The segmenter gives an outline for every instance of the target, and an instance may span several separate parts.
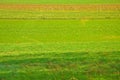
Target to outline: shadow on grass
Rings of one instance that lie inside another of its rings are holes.
[[[94,80],[99,79],[104,80],[110,80],[115,79],[113,80],[118,80],[120,79],[119,75],[120,69],[119,70],[120,65],[119,60],[120,62],[119,55],[120,57],[120,52],[118,51],[114,51],[112,52],[96,52],[98,53],[91,52],[93,53],[88,52],[72,53],[74,52],[60,53],[46,53],[28,54],[21,55],[15,56],[2,56],[1,59],[2,60],[0,63],[0,71],[3,71],[1,72],[0,73],[0,80],[22,80],[20,79],[27,80],[34,80],[32,79],[39,80],[82,80],[87,80],[91,79]],[[20,67],[15,67],[17,65]]]
[[[0,64],[14,64],[29,63],[46,63],[50,62],[57,63],[72,62],[80,62],[90,60],[88,61],[92,60],[97,59],[95,60],[100,59],[104,61],[104,59],[109,59],[107,58],[111,59],[109,58],[113,59],[116,58],[116,59],[120,56],[120,52],[119,51],[115,51],[113,52],[95,52],[97,53],[93,52],[92,53],[88,52],[82,52],[78,53],[77,51],[75,54],[75,52],[59,53],[42,53],[38,54],[40,53],[34,54],[28,54],[28,53],[23,55],[7,56],[8,55],[2,56],[0,57],[2,61],[1,60]]]
[[[80,72],[72,72],[68,71],[58,72],[60,71],[54,72],[44,72],[46,71],[41,72],[35,71],[37,72],[25,72],[27,73],[19,72],[15,72],[5,73],[1,74],[0,72],[1,77],[0,75],[0,80],[22,80],[20,79],[25,80],[80,80],[80,79],[84,80],[88,80],[88,79],[87,75],[83,74]]]
[[[43,53],[37,54],[39,53],[35,54],[26,54],[22,55],[10,56],[6,56],[6,55],[1,57],[0,56],[1,60],[3,59],[3,61],[0,62],[0,64],[14,64],[29,63],[35,63],[33,62],[38,63],[39,62],[40,63],[44,63],[53,62],[58,63],[62,61],[60,60],[64,60],[61,62],[68,61],[75,61],[84,59],[84,55],[85,55],[89,54],[87,52],[77,53],[67,52],[69,53]]]

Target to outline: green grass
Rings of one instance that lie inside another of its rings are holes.
[[[34,53],[34,50],[29,52],[30,51],[23,52],[20,50],[18,50],[18,47],[23,49],[28,48],[28,44],[27,47],[26,47],[22,45],[21,48],[18,44],[16,47],[7,47],[10,49],[14,49],[13,51],[7,50],[5,52],[1,52],[0,57],[0,79],[7,80],[14,80],[12,79],[18,80],[22,80],[20,79],[27,80],[33,80],[33,79],[37,80],[41,79],[42,80],[73,80],[72,78],[74,78],[74,80],[108,80],[119,80],[120,78],[119,74],[120,70],[119,68],[120,66],[119,60],[120,61],[119,55],[120,57],[120,53],[119,51],[105,52],[71,52],[57,53],[55,52],[41,53],[41,51],[36,51],[36,49]],[[36,47],[37,50],[40,47]],[[30,48],[32,47],[30,46],[29,46]],[[0,47],[2,47],[1,45]]]
[[[119,14],[120,14],[119,8],[113,11],[98,11],[100,10],[96,11],[92,11],[92,10],[88,12],[89,11],[60,11],[62,10],[56,11],[48,11],[50,10],[46,11],[42,11],[36,10],[34,11],[30,10],[32,11],[28,10],[4,10],[4,9],[2,10],[1,8],[0,13],[0,18],[24,18],[31,19],[29,18],[42,19],[51,19],[52,17],[52,19],[56,18],[54,19],[59,18],[68,18],[68,19],[72,18],[79,19],[90,18],[94,19],[99,18],[105,19],[109,18],[114,19],[118,19],[120,18]]]
[[[115,3],[116,4],[120,3],[120,1],[118,0],[108,0],[110,1],[106,0],[28,0],[30,1],[26,0],[1,0],[0,3],[11,3],[24,4],[102,4],[100,3],[105,4],[111,4]]]
[[[2,10],[1,8],[0,13],[0,80],[56,80],[119,80],[120,78],[120,68],[119,70],[120,64],[120,29],[119,25],[120,21],[119,10],[111,11],[103,11],[97,12],[98,11],[83,12],[85,11],[80,12],[76,12],[68,11],[70,12],[44,11],[45,12],[37,11],[30,11],[8,10]],[[63,18],[63,16],[69,18],[65,20],[61,19],[57,19],[58,17]],[[54,20],[51,19],[54,18]]]
[[[90,20],[84,24],[79,20],[13,20],[15,19],[11,20],[2,19],[4,20],[0,20],[0,79],[3,80],[22,80],[20,79],[27,80],[33,80],[33,79],[37,80],[41,79],[42,80],[92,80],[119,80],[120,78],[120,73],[119,75],[120,69],[119,70],[120,65],[119,63],[120,59],[120,44],[120,36],[119,38],[120,32],[119,33],[120,28],[119,26],[120,20],[116,19],[106,20]]]
[[[34,42],[38,43],[49,42],[47,43],[52,42],[86,42],[93,41],[97,42],[102,41],[119,41],[120,39],[119,34],[120,36],[120,31],[119,33],[120,28],[119,26],[120,20],[116,19],[115,21],[114,19],[108,20],[90,20],[83,22],[80,20],[6,20],[2,19],[4,20],[0,20],[0,43],[29,43]]]

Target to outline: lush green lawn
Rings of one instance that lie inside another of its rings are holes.
[[[38,4],[92,4],[90,3],[95,4],[96,3],[97,4],[101,4],[102,2],[102,4],[106,3],[104,4],[108,3],[106,4],[111,3],[113,3],[111,4],[116,3],[116,4],[120,3],[120,0],[28,0],[30,1],[26,0],[1,0],[0,3],[13,3],[24,4],[22,3],[29,4],[35,4],[33,3]]]
[[[41,53],[41,51],[34,50],[29,52],[30,51],[25,51],[18,50],[18,47],[23,46],[20,48],[30,48],[34,45],[31,45],[26,47],[22,45],[17,45],[17,46],[13,48],[15,49],[11,51],[9,50],[4,51],[6,52],[1,52],[0,57],[0,79],[3,80],[19,80],[23,79],[24,80],[57,80],[88,80],[119,80],[120,78],[120,73],[119,75],[120,69],[119,70],[120,65],[120,53],[119,51],[105,52],[66,52],[62,53],[56,52],[50,52]],[[11,47],[6,46],[5,48],[13,49],[12,45]],[[36,49],[38,49],[40,47],[37,45]]]
[[[114,19],[108,20],[89,20],[85,21],[79,20],[6,20],[2,19],[4,20],[0,20],[0,43],[25,43],[38,42],[36,43],[49,42],[47,43],[52,42],[89,42],[93,41],[97,42],[102,41],[119,41],[120,39],[120,31],[119,33],[120,28],[119,26],[120,20],[116,19],[115,21]]]
[[[80,20],[13,20],[15,19],[10,20],[6,20],[2,19],[4,20],[0,20],[0,79],[3,80],[22,80],[20,79],[27,80],[34,80],[32,79],[39,80],[86,80],[119,80],[120,78],[120,68],[119,70],[120,65],[119,60],[120,62],[120,44],[120,34],[119,30],[120,30],[119,24],[120,22],[118,19],[104,20],[88,20],[84,22]]]
[[[87,12],[61,12],[63,11],[58,12],[48,11],[50,12],[30,11],[8,10],[1,9],[0,12],[0,80],[56,80],[119,80],[120,78],[120,50],[120,20],[119,11],[105,11],[97,12],[93,11]],[[65,17],[68,19],[64,20],[61,18]]]

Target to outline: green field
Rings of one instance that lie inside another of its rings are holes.
[[[1,0],[0,3],[17,3],[21,4],[19,3],[24,4],[24,3],[27,4],[102,4],[100,3],[104,4],[108,3],[107,4],[111,3],[111,4],[115,3],[116,4],[120,3],[120,0],[108,0],[110,1],[106,0],[28,0],[30,1],[26,0]]]
[[[118,9],[111,11],[84,11],[50,11],[28,10],[0,9],[0,80],[120,80],[120,12],[119,7]],[[35,0],[34,2],[30,0],[29,3],[71,3],[72,1],[65,0],[63,1],[47,0],[48,2],[41,0]],[[0,3],[27,3],[27,0],[21,0],[21,2],[16,0],[2,0]],[[90,3],[116,3],[120,2],[119,0],[109,0],[109,2],[106,0],[98,0]],[[83,1],[77,0],[73,3],[89,3],[91,0]]]
[[[4,20],[0,20],[1,25],[0,26],[0,43],[43,43],[56,42],[60,43],[62,42],[66,43],[87,42],[96,42],[105,41],[109,42],[114,41],[119,41],[120,39],[120,31],[119,33],[120,28],[119,26],[120,20],[116,19],[106,20],[88,20],[88,21],[84,23],[80,20],[6,20],[2,19]]]

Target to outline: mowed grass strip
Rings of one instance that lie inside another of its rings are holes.
[[[73,4],[60,4],[62,5],[54,4],[0,4],[0,9],[7,9],[11,10],[9,9],[14,10],[32,10],[37,11],[35,10],[42,11],[62,11],[60,10],[65,11],[99,11],[97,10],[106,11],[115,11],[120,9],[120,4],[88,4],[90,5],[84,4],[75,4],[77,5]]]
[[[81,20],[83,19],[84,21],[90,19],[120,19],[120,12],[119,8],[120,10],[120,5],[114,4],[107,4],[101,5],[103,4],[99,5],[98,4],[90,5],[38,5],[32,4],[34,5],[26,4],[28,5],[22,4],[24,5],[20,4],[19,5],[13,4],[1,4],[0,7],[0,19],[17,19],[30,20],[28,19],[33,20]]]

